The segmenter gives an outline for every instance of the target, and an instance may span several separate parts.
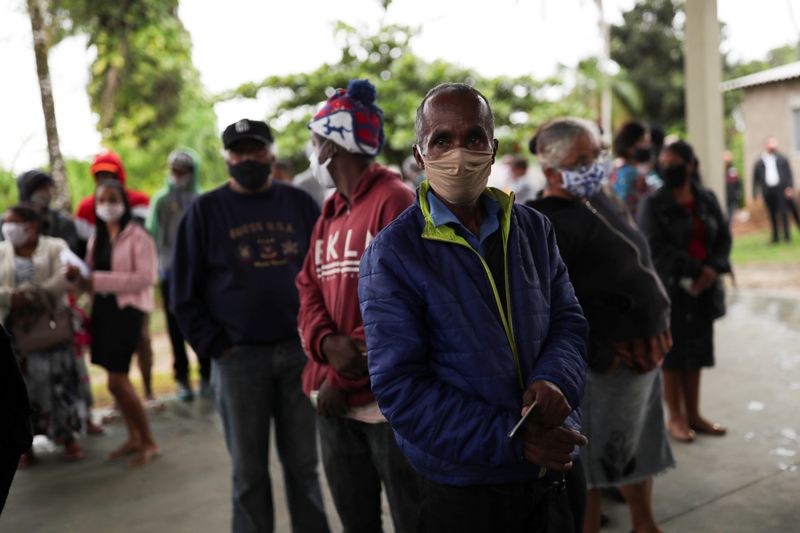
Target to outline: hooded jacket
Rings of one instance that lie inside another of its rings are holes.
[[[365,170],[349,202],[339,191],[326,201],[311,236],[312,250],[307,256],[296,282],[300,298],[298,325],[302,342],[309,359],[303,374],[303,390],[308,395],[326,381],[332,386],[347,393],[350,405],[365,405],[375,399],[369,388],[369,379],[349,380],[340,376],[327,362],[321,351],[322,340],[328,335],[341,334],[364,341],[363,326],[358,301],[358,265],[367,246],[378,233],[413,203],[413,194],[402,182],[400,176],[374,162]]]
[[[429,185],[425,180],[418,191],[417,202],[378,235],[362,257],[359,276],[359,296],[365,331],[372,390],[381,410],[393,428],[398,444],[416,471],[433,482],[451,485],[483,485],[530,481],[540,477],[540,468],[523,460],[521,436],[507,437],[521,415],[523,391],[537,380],[547,380],[558,386],[573,409],[579,405],[585,384],[587,326],[557,247],[553,229],[545,217],[496,189],[485,190],[500,206],[499,220],[504,254],[506,302],[504,306],[487,262],[450,225],[434,225],[427,197]],[[576,410],[565,423],[573,428],[579,424]]]
[[[120,157],[114,152],[110,151],[97,155],[91,166],[92,175],[102,170],[115,172],[126,191],[133,216],[142,220],[146,219],[149,199],[145,193],[128,189],[126,183],[126,173]],[[82,199],[77,209],[76,214],[79,232],[82,238],[87,239],[91,236],[93,227],[96,223],[95,216],[95,193]]]
[[[157,249],[159,269],[162,276],[171,268],[173,249],[175,245],[179,223],[185,212],[189,206],[199,194],[199,158],[196,152],[190,149],[181,149],[180,151],[190,156],[194,164],[189,187],[185,189],[178,188],[172,182],[170,173],[165,177],[166,185],[153,196],[145,226],[155,241]]]

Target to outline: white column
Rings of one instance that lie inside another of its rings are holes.
[[[721,76],[720,33],[716,0],[686,0],[684,4],[686,16],[686,27],[684,48],[685,66],[686,121],[688,132],[688,140],[694,147],[701,164],[701,174],[704,184],[715,192],[721,205],[725,209],[724,190],[725,186],[722,156],[724,149],[723,103],[721,89]]]

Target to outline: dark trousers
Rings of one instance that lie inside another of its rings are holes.
[[[0,444],[0,513],[1,515],[20,460],[20,455],[17,451],[12,449],[4,444]],[[7,436],[2,437],[7,439]]]
[[[188,382],[189,378],[189,362],[184,338],[178,324],[176,316],[172,313],[169,307],[169,277],[168,275],[161,280],[161,291],[167,326],[173,353],[173,361],[174,374],[176,381],[183,382]],[[209,381],[211,373],[211,363],[210,359],[198,356],[201,378],[205,381]]]
[[[317,471],[316,414],[301,389],[301,374],[307,360],[298,340],[266,345],[235,346],[225,357],[212,360],[213,369],[211,378],[216,406],[222,418],[226,443],[232,464],[233,533],[268,533],[274,531],[274,514],[270,475],[270,425],[274,418],[277,450],[282,465],[286,494],[293,532],[299,533],[328,533],[328,528]]]
[[[764,196],[770,219],[772,234],[772,242],[778,242],[780,230],[782,229],[784,238],[787,242],[791,239],[789,229],[787,212],[788,208],[788,202],[785,196],[783,187],[770,187],[765,189]]]
[[[489,533],[494,532],[515,533],[543,533],[551,531],[563,531],[563,529],[548,529],[549,497],[550,486],[546,480],[485,486],[453,486],[439,484],[423,478],[421,483],[422,509],[420,533]]]
[[[396,443],[392,429],[388,423],[371,424],[341,417],[319,417],[318,422],[323,464],[335,505],[345,533],[377,533],[382,531],[381,510],[381,482],[385,488],[395,531],[399,533],[412,533],[418,531],[419,511],[419,479]]]

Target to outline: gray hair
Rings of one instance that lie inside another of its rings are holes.
[[[576,139],[585,135],[590,135],[600,146],[600,132],[596,124],[588,120],[574,117],[555,119],[540,127],[536,135],[536,151],[542,167],[558,167],[569,154],[573,147]]]

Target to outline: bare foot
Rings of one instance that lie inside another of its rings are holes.
[[[717,436],[721,436],[727,434],[727,428],[717,423],[713,423],[699,416],[696,420],[690,421],[690,427],[698,433]]]
[[[695,437],[695,433],[692,429],[691,430],[686,422],[671,420],[668,424],[667,428],[670,435],[675,441],[688,443],[693,442]]]
[[[129,467],[134,468],[142,466],[151,462],[160,455],[160,450],[156,444],[142,446],[134,458],[129,461]]]
[[[140,443],[132,441],[127,441],[123,445],[109,453],[107,457],[108,460],[112,460],[116,459],[139,452],[142,448],[142,445]]]
[[[63,457],[65,461],[72,462],[78,461],[84,459],[85,454],[78,443],[74,440],[69,443],[65,445]]]

